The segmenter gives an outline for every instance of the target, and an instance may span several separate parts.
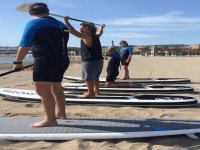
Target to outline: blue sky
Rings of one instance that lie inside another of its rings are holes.
[[[167,44],[200,44],[200,0],[41,0],[40,2],[47,3],[51,13],[55,13],[61,15],[65,15],[74,18],[102,24],[103,22],[106,26],[104,32],[101,38],[101,42],[103,46],[110,46],[112,39],[117,46],[120,40],[126,40],[131,45],[144,45]],[[22,3],[33,2],[37,2],[32,0],[1,0],[0,11],[0,46],[18,46],[24,28],[26,23],[27,22],[32,19],[27,13],[17,12],[16,7]],[[81,40],[70,34],[69,46],[79,46]],[[70,21],[73,26],[79,31],[79,22],[74,21]],[[59,20],[63,21],[62,19],[58,18]]]

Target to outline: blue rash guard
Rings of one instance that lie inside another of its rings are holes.
[[[69,33],[67,27],[61,22],[51,17],[44,17],[40,18],[34,19],[28,22],[24,30],[24,32],[19,45],[21,47],[31,47],[33,57],[58,57],[63,55],[68,55],[67,50],[67,44],[69,36]]]
[[[127,46],[122,46],[124,47],[120,47],[121,57],[121,59],[127,59],[130,54],[132,54],[133,49],[131,48],[133,47]]]
[[[121,55],[120,53],[121,57],[121,61],[122,65],[128,66],[129,64],[130,63],[126,63],[126,59],[127,60],[130,54],[131,56],[133,52],[133,48],[129,46],[122,46],[121,48],[120,46],[120,51]]]
[[[67,48],[67,44],[69,36],[69,33],[67,27],[61,22],[51,17],[44,17],[40,18],[34,19],[28,22],[24,30],[24,32],[21,41],[19,45],[21,47],[31,47],[33,58],[34,56],[33,77],[33,81],[57,82],[61,82],[63,77],[64,72],[65,72],[68,67],[70,62],[69,61]]]

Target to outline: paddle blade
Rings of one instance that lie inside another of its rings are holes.
[[[29,7],[31,3],[24,3],[20,5],[16,8],[17,11],[24,12],[28,12],[29,11]]]

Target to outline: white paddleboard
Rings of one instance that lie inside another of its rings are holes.
[[[132,79],[124,80],[116,79],[115,82],[118,83],[127,83],[125,82],[129,83],[131,82],[134,83],[186,83],[191,82],[191,80],[187,78],[130,78]],[[84,81],[81,77],[69,76],[63,76],[64,79],[76,81]],[[99,81],[102,82],[106,82],[106,78],[99,78]]]
[[[192,97],[182,96],[175,96],[155,95],[147,95],[143,94],[134,96],[126,95],[128,96],[115,96],[109,95],[111,96],[105,95],[100,95],[96,97],[92,98],[77,98],[78,93],[74,95],[69,93],[65,95],[66,97],[65,99],[66,103],[75,104],[85,104],[106,105],[117,105],[124,106],[122,105],[135,106],[160,106],[164,107],[168,106],[172,107],[177,106],[189,106],[193,105],[197,103],[197,100]],[[0,95],[10,100],[27,101],[31,102],[32,101],[40,101],[40,97],[38,96],[34,90],[15,89],[11,88],[0,88]]]
[[[159,93],[168,92],[180,92],[193,91],[194,89],[192,87],[188,86],[172,86],[154,85],[150,85],[134,84],[136,85],[128,86],[123,86],[115,87],[117,86],[110,87],[100,86],[99,89],[101,91],[119,92],[161,92]],[[63,89],[68,90],[87,90],[87,88],[85,84],[83,83],[62,83]]]
[[[0,140],[21,140],[25,141],[32,140],[61,140],[88,139],[92,140],[99,139],[115,139],[138,138],[164,136],[181,135],[185,134],[191,137],[195,137],[194,133],[200,133],[200,120],[179,120],[148,118],[141,119],[129,118],[95,118],[77,117],[75,118],[69,117],[65,120],[58,119],[58,126],[35,128],[28,127],[31,123],[39,121],[44,118],[34,117],[28,117],[17,116],[13,117],[0,117]]]

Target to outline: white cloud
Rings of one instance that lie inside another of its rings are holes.
[[[182,13],[177,11],[174,11],[167,14],[160,16],[146,16],[135,18],[121,18],[109,20],[109,21],[107,20],[101,21],[108,25],[125,25],[142,26],[155,26],[168,24],[172,24],[193,23],[200,23],[200,18],[192,17],[184,17]]]
[[[120,32],[113,33],[107,32],[109,33],[104,33],[103,37],[104,35],[104,37],[113,38],[114,36],[115,39],[128,38],[156,38],[161,37],[161,36],[153,34],[149,34],[135,33],[128,32],[118,33]]]
[[[179,25],[181,26],[167,26],[163,27],[165,26],[156,27],[158,26],[154,27],[129,27],[123,28],[125,27],[109,28],[108,31],[111,32],[145,32],[143,31],[148,32],[158,32],[173,31],[198,31],[196,30],[200,31],[200,25],[187,25],[189,26],[181,25],[183,26]]]
[[[200,18],[196,17],[185,17],[182,12],[174,11],[161,16],[145,16],[134,18],[123,18],[115,19],[107,21],[105,20],[100,22],[104,22],[107,26],[106,30],[107,34],[105,34],[106,37],[127,38],[156,38],[160,38],[165,37],[168,35],[165,33],[170,32],[170,31],[174,33],[180,31],[200,31]]]

